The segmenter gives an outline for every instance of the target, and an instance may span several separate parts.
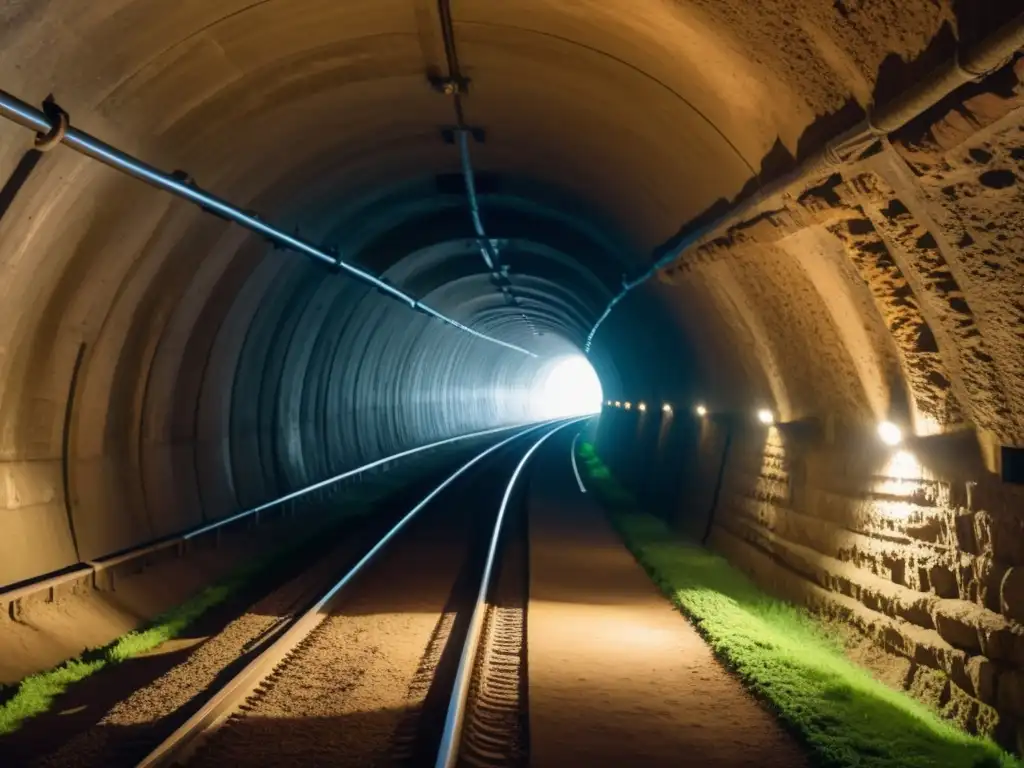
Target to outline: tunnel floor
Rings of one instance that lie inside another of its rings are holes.
[[[722,766],[801,766],[807,762],[797,744],[719,663],[695,630],[657,590],[611,528],[594,497],[583,492],[571,459],[575,427],[543,444],[525,469],[503,525],[500,553],[466,716],[458,765],[676,765],[680,762]],[[445,709],[470,619],[475,577],[514,463],[522,457],[528,442],[504,449],[437,498],[360,578],[350,583],[326,618],[233,714],[203,737],[189,765],[432,765],[445,724]],[[396,520],[396,498],[409,508],[445,471],[398,493],[381,512],[325,556],[239,612],[236,619],[202,629],[202,624],[129,664],[108,670],[0,745],[20,765],[60,766],[135,765],[270,645],[263,643],[354,563]]]
[[[808,764],[797,744],[715,659],[709,647],[655,587],[610,526],[593,496],[581,494],[572,473],[569,456],[570,433],[564,433],[534,467],[530,497],[530,604],[528,622],[531,766],[578,766],[673,765],[795,767]]]

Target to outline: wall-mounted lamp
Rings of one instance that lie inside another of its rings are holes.
[[[630,410],[632,406],[631,403],[632,402],[627,401],[624,403],[624,407],[626,410]]]
[[[615,401],[614,405],[618,408],[619,407],[621,407],[621,401]]]
[[[767,426],[774,424],[775,418],[773,412],[766,408],[762,408],[757,411],[757,418],[760,423]]]
[[[667,415],[672,414],[672,406],[668,403],[664,403],[662,407],[662,411]]]
[[[903,439],[903,433],[899,426],[890,421],[883,421],[878,424],[877,431],[879,438],[885,445],[894,447],[902,443]]]
[[[698,404],[695,409],[695,412],[698,416],[703,418],[707,415],[708,411],[705,405],[701,404]]]
[[[638,405],[638,410],[641,412],[646,412],[647,408],[646,404],[644,402],[640,402]]]

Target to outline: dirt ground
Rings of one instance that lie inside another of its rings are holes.
[[[799,746],[715,659],[693,627],[664,599],[609,526],[593,498],[579,493],[570,466],[568,438],[550,446],[565,457],[546,455],[533,474],[530,505],[530,600],[528,618],[528,645],[531,766],[583,766],[800,766],[808,764]]]
[[[415,520],[383,555],[357,580],[328,617],[246,705],[211,736],[189,764],[195,766],[255,765],[380,766],[406,763],[416,751],[420,716],[455,617],[450,596],[463,564],[467,535],[472,526],[468,516],[478,508],[457,506],[455,497],[446,497]]]

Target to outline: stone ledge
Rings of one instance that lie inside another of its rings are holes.
[[[894,541],[892,536],[873,536],[780,504],[772,504],[748,497],[729,494],[730,513],[757,523],[785,539],[855,566],[900,585],[919,592],[933,592],[940,597],[968,600],[1011,618],[1018,618],[1000,603],[1001,585],[1008,568],[996,562],[988,555],[975,555],[947,546],[909,539]],[[1019,579],[1022,588],[1009,591],[1020,594],[1020,600],[1014,603],[1024,618],[1024,574]],[[956,522],[968,517],[958,514]]]
[[[948,643],[934,630],[926,629],[872,610],[853,598],[832,592],[813,583],[779,562],[772,556],[720,526],[714,526],[711,539],[712,546],[759,584],[781,597],[806,606],[818,614],[841,621],[851,626],[882,649],[942,674],[960,695],[974,704],[965,724],[969,729],[983,729],[978,719],[983,706],[995,707],[1000,697],[1000,686],[1004,680],[1003,670],[987,658],[979,656],[971,657]],[[1024,692],[1019,698],[1024,704]]]
[[[912,551],[923,559],[940,559],[944,556],[948,557],[953,550],[948,546],[910,536],[901,541],[896,541],[891,534],[881,535],[869,529],[861,530],[853,529],[834,520],[813,515],[791,506],[769,503],[756,498],[734,494],[729,494],[734,504],[750,517],[774,517],[772,522],[782,528],[814,540],[812,548],[829,547],[828,554],[840,559],[843,551],[856,552],[880,561],[891,559],[894,554]],[[794,540],[793,536],[786,535],[790,540]]]
[[[1002,616],[973,603],[961,600],[940,598],[933,594],[914,591],[811,549],[785,540],[765,529],[742,520],[731,519],[723,522],[729,532],[760,549],[784,565],[822,588],[854,599],[872,611],[936,632],[947,643],[971,654],[980,654],[997,661],[1024,667],[1024,627],[1013,625]]]
[[[17,618],[23,601],[36,600],[46,602],[53,602],[63,595],[72,593],[81,588],[92,589],[94,572],[92,567],[80,564],[60,573],[28,582],[18,586],[0,590],[0,605],[7,605],[7,612],[12,619]]]

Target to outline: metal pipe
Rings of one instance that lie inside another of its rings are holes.
[[[457,132],[460,154],[460,161],[466,187],[468,200],[475,231],[481,242],[480,248],[483,259],[496,279],[501,279],[497,272],[498,256],[493,244],[486,234],[481,215],[469,150],[469,130],[460,127]]]
[[[469,130],[461,126],[457,131],[460,154],[460,161],[475,232],[478,238],[481,255],[491,274],[493,282],[510,306],[520,307],[519,301],[513,290],[510,278],[499,268],[499,255],[494,243],[488,236],[484,226],[475,184],[475,177],[472,165],[469,147]],[[521,313],[523,320],[535,336],[538,332],[536,325],[528,315]]]
[[[496,287],[510,306],[519,307],[508,277],[500,270],[498,251],[492,240],[487,236],[482,217],[477,194],[469,147],[469,134],[462,105],[462,98],[468,83],[460,71],[450,0],[438,0],[438,11],[447,64],[448,76],[444,93],[452,96],[457,125],[455,130],[460,156],[460,162],[475,232],[477,236],[479,250]],[[533,334],[537,335],[537,327],[524,312],[521,316]]]
[[[409,449],[384,457],[317,482],[264,503],[192,530],[182,535],[181,540],[188,541],[243,519],[285,504],[347,479],[364,473],[379,466],[406,458],[422,452],[467,440],[518,428],[522,425],[513,425],[474,432],[438,441]],[[538,426],[543,426],[550,422],[543,422]]]
[[[434,317],[451,326],[485,340],[533,357],[537,356],[526,349],[473,330],[433,309],[369,272],[345,261],[304,240],[263,222],[260,218],[200,189],[195,184],[159,170],[69,125],[61,138],[61,143],[95,160],[157,188],[189,201],[214,214],[260,235],[281,247],[304,254],[317,262],[340,270],[414,309]],[[41,135],[51,134],[59,126],[41,111],[0,89],[0,115]]]
[[[902,127],[965,83],[982,79],[1007,64],[1024,44],[1024,12],[986,38],[963,50],[924,80],[908,89],[892,100],[871,110],[867,118],[834,138],[789,173],[774,180],[731,210],[690,234],[674,249],[657,261],[640,276],[630,281],[624,281],[622,289],[609,303],[588,334],[583,351],[589,353],[596,332],[615,306],[634,288],[650,279],[662,269],[677,260],[688,250],[701,242],[712,238],[735,222],[748,218],[760,207],[791,187],[807,184],[826,173],[833,173],[881,137]]]

